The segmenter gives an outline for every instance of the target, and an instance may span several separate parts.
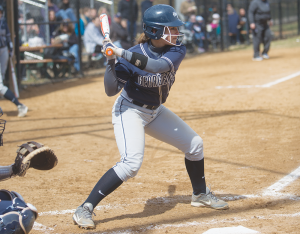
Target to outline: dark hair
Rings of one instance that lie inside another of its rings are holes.
[[[63,27],[66,26],[68,27],[68,32],[66,32],[70,35],[74,32],[74,28],[72,22],[71,24],[69,19],[65,19],[63,22],[62,24],[61,22],[60,29],[62,31],[63,31]]]
[[[139,36],[139,39],[138,37],[137,42],[138,44],[143,43],[145,43],[149,41],[151,39],[147,36],[146,36],[144,32]]]

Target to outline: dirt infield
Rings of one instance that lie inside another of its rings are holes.
[[[16,108],[6,100],[0,100],[7,126],[4,136],[4,145],[1,149],[1,165],[10,165],[13,161],[18,145],[29,140],[34,140],[48,145],[55,151],[59,159],[57,167],[50,171],[39,171],[30,169],[24,178],[15,178],[1,183],[1,187],[21,193],[27,202],[35,205],[40,213],[32,233],[202,233],[212,228],[231,227],[240,225],[264,233],[299,233],[300,219],[300,185],[299,181],[300,153],[300,75],[276,84],[270,83],[300,71],[300,43],[298,47],[287,48],[273,47],[270,53],[271,60],[260,62],[251,62],[252,50],[246,50],[216,54],[209,54],[184,60],[177,73],[175,83],[165,105],[187,122],[204,139],[205,167],[207,183],[217,195],[229,202],[230,209],[223,211],[191,207],[190,202],[192,190],[184,163],[184,155],[173,147],[147,136],[144,162],[138,175],[124,184],[100,203],[95,212],[96,229],[88,231],[73,225],[72,216],[74,209],[84,201],[100,177],[120,159],[115,141],[111,119],[111,109],[116,97],[107,97],[104,92],[103,77],[76,80],[37,87],[29,87],[21,93],[21,101],[28,106],[30,110],[27,117],[21,119],[16,117]],[[268,87],[261,87],[266,84],[272,85]]]

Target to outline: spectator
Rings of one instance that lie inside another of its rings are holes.
[[[74,60],[74,66],[77,72],[80,71],[80,65],[78,53],[79,46],[78,48],[79,41],[75,33],[74,29],[73,24],[68,21],[71,21],[67,19],[61,24],[59,29],[55,38],[51,40],[52,44],[59,44],[63,43],[64,47],[64,51],[63,52],[64,56],[68,57],[69,59]]]
[[[130,8],[131,4],[130,6],[131,2],[128,0],[120,0],[118,4],[118,12],[120,12],[123,19],[127,19],[127,23],[128,31],[131,43],[134,39],[136,36],[136,23],[138,15],[138,6],[136,0],[132,0],[132,8]]]
[[[80,28],[80,32],[82,37],[84,34],[84,32],[87,25],[91,20],[90,21],[91,16],[90,18],[91,9],[87,7],[84,8],[80,10],[81,12],[79,20]],[[78,37],[78,24],[76,24],[75,27],[75,32]]]
[[[91,13],[91,9],[87,7],[83,8],[81,11],[80,18],[83,22],[84,23],[84,27],[86,27],[89,22],[91,22],[91,18],[90,17]]]
[[[50,37],[50,38],[54,38],[56,35],[57,31],[59,27],[59,24],[55,23],[54,23],[50,24],[49,23]],[[50,10],[49,13],[49,21],[50,23],[53,22],[57,22],[57,17],[56,19],[55,12],[52,10]]]
[[[254,55],[253,60],[256,61],[261,61],[264,57],[264,59],[268,59],[269,58],[268,54],[270,47],[272,37],[270,27],[268,26],[272,26],[270,6],[268,0],[253,0],[250,5],[249,7],[249,11],[248,15],[249,19],[250,27],[252,29],[253,35],[253,41]],[[264,49],[262,53],[262,58],[260,55],[260,51],[259,47],[262,42],[264,46]]]
[[[227,4],[227,8],[228,22],[228,34],[230,38],[230,43],[231,45],[235,45],[237,42],[239,45],[238,28],[239,21],[239,17],[238,15],[234,9],[231,4]]]
[[[107,8],[105,7],[100,7],[98,11],[98,15],[100,16],[102,14],[106,14],[107,15],[109,24],[111,24],[111,18],[109,13],[108,12]]]
[[[211,25],[212,29],[217,29],[217,35],[220,35],[220,25],[219,23],[220,19],[220,15],[218,13],[214,13],[212,16],[212,21]]]
[[[75,21],[77,21],[77,19],[72,8],[71,9],[69,0],[62,0],[61,4],[59,6],[60,10],[57,12],[56,13],[56,17],[61,17],[63,20],[68,19],[69,19],[74,22]]]
[[[190,30],[193,34],[193,40],[194,44],[199,48],[197,48],[199,53],[201,53],[205,52],[204,47],[203,41],[205,40],[204,25],[203,20],[204,20],[202,16],[191,15],[189,20],[186,24],[186,28]]]
[[[91,19],[97,16],[97,10],[93,8],[90,10],[90,19]]]
[[[180,10],[181,14],[183,14],[186,22],[187,21],[188,21],[191,15],[196,14],[197,7],[196,6],[194,0],[185,0],[181,3]]]
[[[214,50],[217,49],[217,45],[220,41],[221,38],[220,37],[221,32],[220,23],[220,15],[218,13],[214,13],[212,16],[212,22],[210,23],[211,29],[210,36],[209,36]]]
[[[115,45],[120,48],[126,49],[126,50],[130,48],[131,47],[131,43],[127,41],[128,35],[127,24],[127,20],[121,18],[121,14],[119,13],[117,13],[114,18],[114,22],[112,22],[110,27],[111,31],[110,34],[110,38]]]
[[[241,43],[243,44],[245,43],[247,39],[248,29],[248,23],[247,21],[245,9],[241,8],[239,11],[239,23],[238,27],[239,33],[240,38],[239,38]]]
[[[100,18],[96,15],[92,20],[87,26],[85,30],[84,37],[84,43],[87,53],[93,54],[92,55],[92,59],[93,61],[101,59],[103,56],[101,52],[102,45],[104,38],[102,35],[102,34],[99,29],[100,27]]]
[[[56,13],[55,14],[59,11],[59,9],[56,5],[52,3],[52,0],[48,0],[48,11],[52,10]],[[44,16],[45,16],[45,10],[43,7],[41,10],[41,15]]]
[[[144,12],[149,8],[152,6],[153,6],[153,1],[155,0],[145,0],[141,2],[141,11],[142,17],[143,19]]]
[[[29,32],[28,33],[28,43],[29,47],[45,46],[44,45],[46,44],[42,36],[41,35],[40,29],[38,25],[36,24],[34,25],[32,25]]]
[[[216,5],[212,5],[214,6],[211,8],[209,8],[207,19],[207,22],[212,22],[213,21],[213,17],[212,16],[217,13],[218,13],[218,10]]]

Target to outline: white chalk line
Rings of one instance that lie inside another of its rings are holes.
[[[246,195],[228,196],[224,196],[220,198],[226,201],[230,201],[243,199],[250,198],[257,198],[267,196],[280,197],[284,197],[288,199],[295,200],[300,200],[300,197],[291,194],[287,194],[279,193],[279,191],[291,183],[299,177],[300,177],[300,166],[298,168],[271,186],[266,189],[262,195]],[[149,203],[154,204],[171,203],[179,199],[177,198],[175,199],[171,197],[158,197],[154,199]],[[39,216],[54,215],[61,215],[73,213],[75,212],[75,209],[68,209],[70,210],[55,211],[43,212],[39,213]],[[95,210],[110,209],[121,209],[125,207],[125,206],[129,206],[129,204],[124,204],[122,205],[102,205],[95,207]],[[33,229],[38,230],[54,230],[53,228],[49,228],[39,223],[35,223]],[[147,201],[135,202],[130,204],[131,205],[140,204],[147,204]],[[191,199],[185,196],[182,196],[183,200],[189,200]],[[292,215],[295,215],[290,217],[300,216],[300,212]],[[202,222],[198,225],[203,224]],[[284,216],[284,214],[281,215]]]
[[[280,83],[291,79],[296,77],[300,75],[300,71],[295,73],[294,73],[290,75],[268,83],[263,85],[247,85],[227,86],[217,86],[214,88],[219,89],[224,89],[241,88],[268,88],[272,86]]]
[[[44,231],[45,234],[45,231],[53,231],[55,229],[51,228],[50,228],[46,226],[39,223],[35,222],[33,226],[33,230],[35,230]]]
[[[300,167],[298,167],[298,168],[289,174],[284,177],[274,184],[267,188],[263,194],[265,196],[276,196],[277,193],[285,187],[291,183],[295,180],[300,177]]]

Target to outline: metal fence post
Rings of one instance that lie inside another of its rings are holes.
[[[23,12],[23,16],[24,22],[25,24],[27,20],[26,13],[26,4],[27,3],[23,2],[22,10]],[[25,42],[29,41],[27,39],[27,27],[28,26],[24,25],[24,38]]]
[[[19,35],[19,30],[18,13],[18,0],[14,0],[14,18],[15,40],[15,53],[16,59],[17,65],[16,63],[17,69],[17,73],[16,71],[18,81],[22,80],[21,79],[20,74],[21,74],[20,69],[20,57],[19,44],[20,40]]]
[[[80,20],[80,11],[79,13],[80,7],[80,0],[77,0],[76,3],[76,12],[78,28],[78,42],[79,40],[78,49],[78,56],[80,67],[80,71],[78,72],[82,75],[83,75],[82,62],[82,42],[81,37]]]
[[[208,12],[207,4],[207,0],[204,0],[204,11],[203,15],[204,21],[207,26],[208,23],[208,16],[207,12]],[[209,45],[208,42],[207,37],[208,39],[208,33],[206,29],[204,33],[205,35],[204,46],[205,50],[208,50]]]
[[[223,13],[223,9],[222,0],[219,0],[219,4],[220,8],[219,13],[220,11],[220,18],[219,25],[220,23],[221,32],[220,37],[221,35],[221,41],[220,45],[221,47],[221,51],[224,51],[224,42],[223,29],[224,31],[223,24],[223,17],[224,17]]]
[[[49,25],[50,24],[46,24],[45,30],[46,30],[45,34],[46,40],[46,44],[49,45],[50,45],[50,30]],[[49,23],[49,13],[48,4],[48,0],[46,0],[45,3],[45,22],[48,22]]]
[[[281,40],[283,38],[282,31],[282,7],[281,0],[278,0],[278,6],[279,20],[279,36]]]
[[[228,37],[228,24],[227,9],[226,10],[227,6],[227,0],[222,0],[222,12],[223,16],[222,20],[221,24],[222,22],[222,26],[223,42],[224,48],[228,49],[227,48],[229,47],[228,40],[229,42]]]
[[[298,35],[300,35],[300,0],[298,0],[297,3],[297,8],[298,22]]]
[[[246,21],[247,25],[247,42],[248,46],[250,44],[250,40],[249,25],[249,20],[248,16],[249,4],[250,6],[249,0],[246,0],[246,7],[245,7],[247,22]]]

